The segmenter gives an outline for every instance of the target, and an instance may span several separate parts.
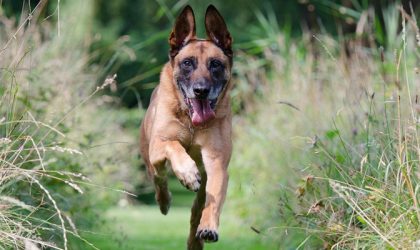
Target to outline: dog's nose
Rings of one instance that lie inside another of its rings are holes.
[[[195,95],[198,99],[203,99],[207,98],[208,95],[210,91],[210,88],[205,86],[195,86],[193,89],[193,91]]]

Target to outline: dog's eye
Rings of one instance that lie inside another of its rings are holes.
[[[185,67],[187,67],[187,68],[192,66],[193,63],[191,59],[186,59],[182,61],[182,65]]]
[[[222,66],[222,62],[218,60],[211,60],[210,63],[210,67],[213,68],[218,68]]]

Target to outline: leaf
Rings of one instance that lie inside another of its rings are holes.
[[[367,224],[365,220],[363,219],[364,218],[359,215],[356,216],[356,217],[358,221],[364,225],[366,225]]]
[[[325,135],[328,139],[332,140],[333,139],[337,136],[339,135],[339,131],[337,130],[330,130],[326,132]]]

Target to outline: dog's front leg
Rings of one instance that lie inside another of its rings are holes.
[[[165,173],[165,164],[166,160],[169,160],[174,173],[183,185],[189,189],[196,192],[200,186],[200,181],[201,181],[199,172],[195,162],[187,153],[184,147],[180,143],[179,141],[169,141],[157,139],[151,143],[149,151],[150,157],[150,161],[154,168],[157,175],[161,173]]]
[[[215,149],[204,148],[202,151],[202,156],[205,169],[207,174],[206,193],[206,199],[199,226],[198,227],[196,237],[204,240],[208,242],[216,242],[218,239],[218,230],[220,213],[225,199],[228,182],[228,177],[227,168],[230,157],[230,150],[225,149],[225,152],[213,150]]]

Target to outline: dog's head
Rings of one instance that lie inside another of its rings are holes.
[[[170,48],[170,56],[175,82],[189,111],[190,118],[194,126],[202,126],[207,122],[215,118],[215,114],[219,100],[223,95],[231,76],[232,60],[232,39],[223,18],[214,6],[210,5],[207,9],[205,17],[205,26],[207,35],[207,39],[197,39],[196,34],[194,13],[190,6],[185,7],[177,19],[169,38]]]

